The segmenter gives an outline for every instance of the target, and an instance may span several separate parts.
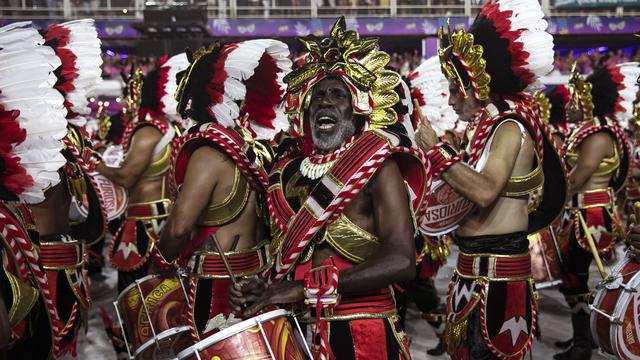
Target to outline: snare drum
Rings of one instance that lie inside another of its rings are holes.
[[[589,307],[592,311],[590,320],[592,336],[604,353],[612,354],[621,359],[640,359],[640,324],[639,320],[640,310],[640,263],[636,262],[631,255],[627,254],[618,264],[612,273],[598,285],[593,302]]]
[[[176,354],[192,344],[190,332],[186,319],[187,307],[186,292],[179,278],[163,278],[158,275],[148,275],[136,281],[123,290],[114,304],[118,318],[125,333],[125,341],[130,357],[143,359],[174,358]]]
[[[247,359],[260,360],[264,359],[277,360],[289,360],[312,359],[311,355],[297,320],[287,310],[275,310],[254,317],[231,326],[212,335],[179,353],[177,358],[181,360],[212,359],[236,360]],[[295,324],[295,330],[291,324],[290,318]]]
[[[554,286],[562,283],[561,276],[561,270],[562,268],[560,251],[556,239],[553,227],[548,227],[528,236],[530,243],[529,248],[529,252],[531,256],[532,274],[537,289],[541,289]]]
[[[128,201],[128,195],[125,188],[116,184],[108,179],[104,176],[96,172],[91,174],[93,177],[96,185],[100,190],[103,199],[107,217],[109,221],[119,218],[126,210]]]

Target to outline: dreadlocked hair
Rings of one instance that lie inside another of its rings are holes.
[[[618,84],[613,79],[611,73],[607,67],[599,67],[585,79],[593,85],[591,92],[594,106],[593,115],[598,116],[613,115],[615,111],[615,106],[619,95],[618,90]]]

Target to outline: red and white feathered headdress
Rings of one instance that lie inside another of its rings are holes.
[[[44,200],[44,189],[60,182],[57,170],[66,163],[61,151],[63,146],[60,140],[65,136],[67,122],[65,118],[67,111],[63,104],[65,98],[54,88],[57,78],[54,72],[61,64],[59,59],[50,47],[41,45],[45,41],[30,21],[7,25],[0,28],[0,135],[0,158],[3,166],[0,167],[0,192],[3,199],[10,200],[18,199],[30,203],[38,203]]]
[[[55,87],[65,96],[65,105],[68,110],[67,118],[71,123],[83,127],[87,120],[82,116],[91,113],[88,104],[88,92],[101,81],[101,67],[102,63],[100,43],[93,19],[81,19],[58,24],[49,25],[44,35],[47,45],[52,46],[62,63],[62,67],[59,74],[59,82]]]
[[[177,112],[177,102],[175,99],[175,94],[178,86],[177,77],[178,73],[186,70],[190,64],[185,53],[181,53],[168,59],[160,68],[160,76],[161,82],[158,88],[160,96],[160,100],[164,113],[172,119],[176,121],[182,117]]]
[[[187,55],[191,64],[183,77],[176,93],[179,114],[190,116],[200,122],[214,121],[225,127],[242,127],[256,139],[272,139],[277,133],[287,130],[288,126],[287,118],[281,105],[285,90],[283,78],[292,68],[287,45],[277,40],[265,39],[256,39],[223,46],[216,44]],[[191,107],[186,109],[190,99]]]
[[[483,7],[468,31],[462,30],[441,29],[439,36],[440,41],[439,52],[443,71],[446,77],[456,82],[462,93],[466,95],[468,90],[480,100],[487,100],[490,93],[501,96],[514,96],[523,91],[532,93],[542,87],[540,77],[545,75],[553,69],[553,38],[546,30],[548,25],[538,0],[501,0],[487,2]]]
[[[612,78],[617,84],[618,96],[615,107],[615,117],[622,128],[628,128],[629,121],[633,118],[634,101],[636,100],[636,96],[639,89],[637,81],[640,76],[640,63],[636,62],[625,63],[611,66]]]
[[[438,136],[443,136],[446,131],[455,129],[458,116],[449,104],[449,85],[447,80],[442,73],[438,56],[434,56],[428,59],[417,68],[409,74],[412,96],[419,104],[423,116],[428,120]]]

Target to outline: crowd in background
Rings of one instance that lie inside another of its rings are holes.
[[[588,74],[598,65],[608,65],[633,61],[640,61],[640,47],[629,53],[623,50],[609,51],[601,48],[587,51],[579,52],[570,51],[566,52],[556,52],[555,57],[554,66],[555,70],[563,74],[568,74],[572,63],[577,60],[577,66],[581,73]],[[145,74],[151,68],[152,68],[157,60],[155,57],[115,54],[112,56],[104,56],[103,73],[103,78],[110,79],[114,79],[119,77],[121,72],[129,72],[132,63],[139,64]],[[399,71],[402,75],[406,75],[417,67],[424,60],[420,55],[418,50],[403,52],[395,52],[391,54],[391,58],[389,66]],[[295,51],[291,53],[293,60],[298,59],[304,54]]]

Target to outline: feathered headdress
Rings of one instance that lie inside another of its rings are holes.
[[[340,17],[333,27],[328,38],[320,39],[312,35],[300,39],[308,52],[304,64],[293,71],[284,79],[288,86],[286,108],[290,121],[293,125],[293,135],[305,135],[304,115],[309,103],[312,88],[323,79],[330,76],[337,76],[345,83],[351,94],[354,114],[366,116],[366,126],[374,128],[392,125],[399,119],[393,107],[399,102],[399,96],[394,90],[401,81],[400,74],[385,68],[390,59],[388,54],[378,50],[378,38],[360,38],[356,31],[346,29],[345,17]]]
[[[441,28],[439,32],[439,54],[443,72],[447,78],[455,81],[461,93],[467,95],[467,89],[471,89],[472,95],[481,100],[488,100],[491,93],[500,96],[516,96],[523,91],[532,93],[541,88],[540,77],[550,72],[553,68],[553,37],[546,31],[548,24],[544,19],[544,15],[538,0],[502,0],[489,2],[485,4],[468,31]]]
[[[177,110],[182,116],[191,116],[200,123],[214,121],[225,127],[240,127],[255,139],[271,139],[278,133],[288,128],[288,122],[281,106],[282,98],[285,92],[284,77],[291,69],[291,62],[288,58],[289,54],[287,45],[277,40],[265,39],[257,39],[222,46],[218,42],[207,48],[202,48],[194,53],[188,52],[187,56],[191,64],[182,78],[176,92]],[[188,101],[191,100],[191,107],[187,109]]]
[[[62,64],[51,47],[38,45],[45,41],[29,21],[7,25],[0,28],[0,135],[0,198],[7,200],[20,200],[30,203],[38,203],[44,200],[44,189],[57,184],[60,180],[57,170],[65,164],[65,159],[61,152],[63,146],[60,140],[65,136],[67,122],[65,118],[67,111],[63,104],[64,98],[54,87],[57,80],[54,71]]]
[[[49,26],[44,34],[46,45],[52,46],[62,63],[58,75],[59,79],[56,88],[65,96],[65,106],[68,110],[67,119],[72,123],[79,126],[84,126],[86,120],[83,115],[87,115],[91,112],[88,103],[88,92],[101,81],[101,70],[102,60],[99,40],[93,19],[82,19]]]
[[[419,104],[423,115],[430,123],[438,136],[443,136],[446,131],[452,130],[456,127],[457,115],[453,109],[449,104],[449,85],[447,80],[442,73],[438,56],[434,56],[428,59],[408,75],[411,84],[412,96]]]
[[[628,128],[628,123],[633,117],[633,103],[636,98],[636,94],[638,90],[637,80],[640,73],[640,69],[637,62],[627,63],[598,68],[586,78],[585,82],[589,84],[591,88],[590,96],[592,100],[592,116],[611,116],[622,128]],[[574,85],[576,89],[580,89],[579,80],[570,83],[570,88]],[[585,119],[589,119],[587,111],[589,106],[583,106],[585,115]],[[588,95],[583,97],[588,99]],[[587,102],[581,98],[582,102]]]
[[[181,118],[177,111],[177,102],[175,99],[175,94],[178,86],[177,75],[187,69],[190,64],[185,52],[181,53],[168,59],[160,68],[160,83],[158,87],[158,91],[163,112],[173,120],[176,121]]]

